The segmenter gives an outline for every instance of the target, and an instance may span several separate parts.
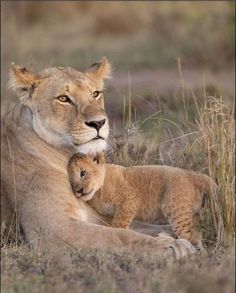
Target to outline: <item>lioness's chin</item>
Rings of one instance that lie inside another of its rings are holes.
[[[107,142],[105,140],[101,139],[97,139],[97,140],[90,141],[84,144],[78,145],[76,147],[76,151],[85,154],[94,155],[101,152],[105,150],[107,146]]]

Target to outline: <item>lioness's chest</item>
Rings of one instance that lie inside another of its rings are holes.
[[[98,213],[103,215],[106,216],[114,216],[116,209],[116,205],[112,203],[102,201],[98,199],[94,199],[91,203],[89,203]]]

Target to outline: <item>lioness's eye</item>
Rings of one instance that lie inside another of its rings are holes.
[[[69,98],[68,96],[64,95],[60,96],[59,97],[58,95],[57,100],[63,103],[72,103],[72,102]]]
[[[96,99],[98,99],[101,93],[101,91],[94,91],[93,93],[93,97]]]
[[[86,171],[81,171],[80,174],[81,178],[85,176],[86,175]]]

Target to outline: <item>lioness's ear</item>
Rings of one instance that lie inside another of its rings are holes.
[[[93,158],[93,161],[96,161],[98,165],[99,164],[104,164],[105,162],[105,158],[103,152],[102,152],[98,154]]]
[[[101,81],[105,78],[109,78],[111,77],[111,73],[112,69],[111,70],[111,65],[105,57],[102,58],[102,59],[95,63],[91,65],[89,69],[86,72],[87,75],[93,79],[97,81]]]
[[[25,101],[32,96],[32,94],[39,80],[38,76],[35,74],[30,72],[25,68],[20,66],[13,63],[11,65],[9,87],[11,87],[17,94],[20,97],[21,101]]]

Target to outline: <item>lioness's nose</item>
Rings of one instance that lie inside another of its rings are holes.
[[[90,127],[95,128],[98,132],[100,128],[105,124],[106,120],[107,119],[102,119],[104,120],[96,121],[85,122],[86,125]]]

